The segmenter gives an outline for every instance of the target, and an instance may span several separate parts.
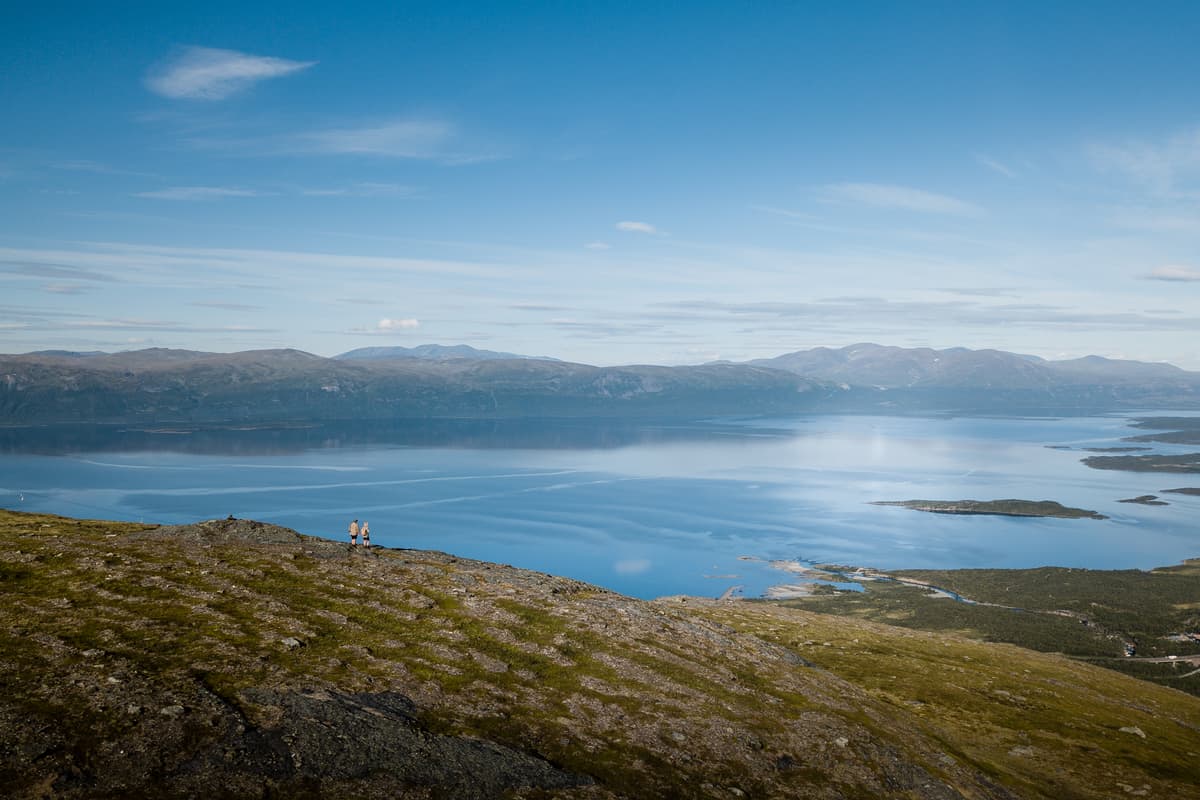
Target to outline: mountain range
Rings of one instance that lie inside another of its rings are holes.
[[[939,411],[1005,413],[1043,410],[1066,414],[1129,408],[1200,408],[1200,374],[1164,364],[1089,357],[1059,362],[996,350],[905,348],[865,344],[837,349],[819,348],[741,363],[721,362],[688,366],[638,365],[603,367],[459,347],[363,348],[330,359],[297,350],[259,350],[226,354],[156,348],[110,354],[55,351],[0,356],[0,422],[7,424],[98,422],[126,424],[177,424],[266,423],[343,419],[691,416],[848,412]]]
[[[1170,364],[1110,359],[1094,355],[1070,360],[1050,361],[1040,357],[993,350],[903,348],[864,343],[836,349],[820,347],[744,363],[784,370],[816,379],[893,389],[923,387],[958,388],[1035,389],[1085,385],[1130,385],[1157,382],[1187,386],[1200,385],[1200,373],[1189,372]]]

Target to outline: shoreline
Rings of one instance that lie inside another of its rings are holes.
[[[908,571],[966,573],[975,571],[1028,573],[1047,568],[1096,574],[1129,572],[1127,569],[1099,569],[1068,567],[1052,565],[1023,568],[970,567],[943,569],[916,569],[906,568],[887,570],[872,567],[805,562],[797,559],[776,559],[768,562],[769,567],[788,573],[792,580],[769,585],[758,599],[733,596],[731,587],[719,600],[787,600],[838,594],[857,594],[867,591],[867,584],[874,582],[888,582],[926,590],[928,599],[949,599],[966,604],[1002,608],[1018,611],[1027,611],[1020,607],[979,601],[932,582],[899,574]],[[1131,568],[1140,573],[1148,574],[1161,570],[1200,564],[1200,556],[1182,559],[1175,564],[1157,566],[1150,569]],[[749,556],[738,556],[743,560],[762,560]],[[858,585],[857,589],[842,588],[847,584]]]

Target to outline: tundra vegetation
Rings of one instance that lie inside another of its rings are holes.
[[[835,592],[829,589],[798,600],[781,601],[785,605],[927,631],[940,631],[984,641],[1009,643],[1044,652],[1058,653],[1195,694],[1200,696],[1200,664],[1191,664],[1190,658],[1200,659],[1200,560],[1190,560],[1181,564],[1152,570],[1095,570],[1053,567],[1026,569],[903,570],[886,573],[896,580],[864,580],[864,592]],[[968,602],[957,601],[945,592],[954,593]],[[844,567],[827,567],[835,572],[849,570]]]
[[[767,603],[671,598],[646,603],[567,579],[430,552],[356,548],[264,524],[233,519],[167,527],[0,512],[0,785],[13,797],[363,797],[850,797],[1097,798],[1129,793],[1183,796],[1194,789],[1200,746],[1200,698],[1078,661],[944,632],[928,632]]]

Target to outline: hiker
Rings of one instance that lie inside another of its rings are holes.
[[[362,544],[365,548],[370,546],[370,534],[368,522],[364,521],[361,527]]]
[[[349,524],[349,532],[352,546],[356,546],[358,543],[359,527],[357,518]]]

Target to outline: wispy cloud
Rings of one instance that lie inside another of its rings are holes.
[[[568,310],[565,306],[541,303],[533,303],[523,302],[521,303],[511,303],[507,307],[515,310],[526,311],[549,312],[556,312]]]
[[[763,326],[773,322],[802,326],[807,330],[827,330],[843,334],[861,330],[868,324],[890,336],[951,325],[963,329],[1005,327],[1011,329],[1096,332],[1101,331],[1190,331],[1200,324],[1196,316],[1164,317],[1133,311],[1098,311],[1041,303],[986,303],[960,299],[954,301],[894,300],[883,298],[830,298],[813,302],[759,302],[685,301],[657,304],[663,310],[658,314],[642,314],[645,319],[662,319],[673,323],[741,321],[753,325],[747,332],[771,330]]]
[[[1200,282],[1200,269],[1174,265],[1168,265],[1153,269],[1146,275],[1146,279],[1173,282]]]
[[[219,100],[246,89],[263,80],[286,76],[313,66],[317,62],[301,62],[281,58],[253,55],[236,51],[201,47],[187,47],[145,77],[145,85],[153,92],[172,99]]]
[[[50,166],[55,169],[70,171],[74,171],[89,172],[101,174],[110,174],[114,172],[113,168],[103,163],[87,160],[71,160],[52,163]]]
[[[417,191],[414,187],[391,183],[362,182],[344,186],[299,188],[295,187],[287,187],[279,191],[270,191],[240,187],[219,187],[199,186],[171,187],[164,189],[134,193],[136,197],[171,200],[212,200],[234,197],[240,198],[278,196],[282,194],[293,194],[305,197],[376,197],[391,196],[404,197],[416,195]]]
[[[437,119],[394,118],[350,125],[332,126],[267,135],[228,137],[201,135],[183,139],[185,144],[196,149],[246,156],[363,156],[393,159],[427,160],[453,166],[471,164],[501,159],[507,156],[494,146],[470,140],[455,123]]]
[[[640,221],[618,221],[615,226],[616,230],[627,232],[633,232],[653,235],[658,233],[657,228],[652,224]]]
[[[72,255],[63,252],[13,249],[0,249],[0,275],[5,273],[42,278],[52,278],[72,280],[84,280],[102,282],[113,282],[118,280],[114,276],[85,267],[70,264],[54,263],[57,258],[64,257],[69,260]],[[12,260],[5,260],[4,256],[12,256]]]
[[[339,331],[346,334],[372,336],[387,336],[420,328],[421,324],[419,320],[412,318],[382,318],[374,327],[358,327],[347,330]]]
[[[975,157],[977,162],[991,170],[1008,178],[1014,178],[1018,177],[1018,173],[1008,166],[990,157],[983,155],[976,155]]]
[[[124,169],[100,162],[89,160],[69,160],[51,163],[49,167],[59,170],[77,172],[83,172],[106,175],[130,176],[151,177],[152,173]]]
[[[943,287],[935,290],[942,292],[955,295],[969,297],[1018,297],[1023,294],[1023,290],[1012,287]]]
[[[365,197],[388,196],[411,196],[417,193],[416,188],[400,184],[367,182],[360,182],[348,186],[327,188],[307,188],[300,191],[300,195],[314,197]]]
[[[60,325],[65,329],[102,330],[145,330],[171,332],[208,333],[228,332],[247,333],[268,333],[279,332],[275,329],[236,325],[212,327],[192,325],[176,321],[128,318],[103,318],[101,319],[89,319],[65,322]]]
[[[376,328],[377,331],[386,332],[415,329],[420,327],[420,320],[409,318],[395,319],[389,318],[385,318],[378,321]]]
[[[808,222],[814,222],[819,221],[819,217],[809,213],[782,208],[773,206],[757,205],[751,205],[750,209],[773,215]]]
[[[49,293],[65,295],[73,295],[82,294],[90,291],[91,287],[86,286],[79,284],[53,283],[44,285],[43,290]]]
[[[1193,233],[1200,232],[1200,209],[1195,204],[1186,202],[1167,202],[1165,209],[1160,202],[1141,208],[1132,207],[1115,209],[1110,218],[1112,223],[1125,228],[1163,233]]]
[[[136,193],[135,196],[145,198],[172,200],[210,200],[229,197],[254,197],[263,196],[262,192],[247,189],[232,187],[218,187],[190,186],[188,187],[171,187],[166,189]]]
[[[376,125],[329,129],[299,134],[297,141],[301,148],[316,152],[339,154],[358,154],[413,159],[432,159],[445,155],[444,146],[456,133],[455,125],[442,121],[410,120],[401,119]]]
[[[86,242],[50,249],[0,247],[0,279],[10,276],[31,276],[49,281],[117,281],[147,286],[225,290],[232,286],[259,290],[286,281],[290,286],[302,281],[326,287],[331,276],[336,275],[351,285],[367,285],[383,276],[391,280],[404,275],[448,276],[457,275],[513,281],[539,274],[522,264],[482,263],[460,260],[370,256],[288,250],[169,247],[129,243]]]
[[[663,328],[658,323],[634,321],[583,320],[573,317],[551,318],[543,324],[555,330],[555,335],[571,338],[594,340],[642,335],[656,336],[661,335]]]
[[[978,216],[982,214],[982,209],[973,204],[954,197],[900,185],[868,183],[838,183],[822,187],[820,195],[826,202],[847,203],[899,210],[960,216]]]
[[[1101,170],[1120,172],[1155,193],[1168,194],[1177,189],[1179,184],[1200,174],[1200,128],[1176,134],[1156,143],[1137,141],[1121,143],[1098,143],[1088,146],[1087,152],[1094,165]]]
[[[239,303],[212,301],[192,301],[189,305],[200,307],[237,311],[256,311],[263,310],[263,306]]]
[[[589,242],[584,245],[585,249],[601,251],[610,249],[610,245],[601,241],[592,241],[594,242]]]

